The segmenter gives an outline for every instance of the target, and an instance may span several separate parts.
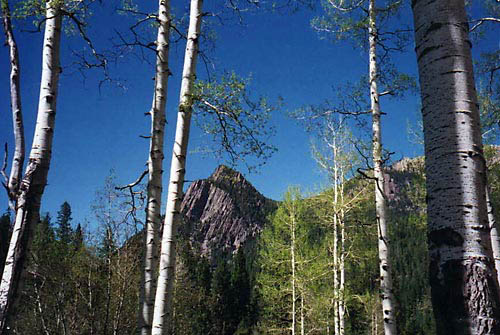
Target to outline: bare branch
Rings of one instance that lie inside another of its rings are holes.
[[[476,29],[484,23],[487,22],[491,22],[500,23],[500,19],[499,18],[489,17],[485,17],[487,18],[483,18],[476,20],[472,21],[471,23],[475,23],[474,26],[473,25],[471,29],[470,27],[470,32],[474,31]]]
[[[133,182],[124,186],[116,186],[115,189],[118,190],[123,190],[127,188],[131,189],[135,186],[139,184],[142,180],[148,173],[148,169],[145,169],[140,176]]]

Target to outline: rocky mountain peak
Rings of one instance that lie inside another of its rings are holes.
[[[219,165],[209,178],[210,179],[215,181],[218,180],[222,181],[223,180],[232,179],[239,180],[243,180],[245,179],[241,173],[225,165]]]
[[[220,165],[209,178],[195,181],[189,187],[185,193],[181,208],[185,222],[180,232],[190,239],[191,244],[203,254],[212,258],[232,254],[240,248],[257,237],[266,221],[267,215],[276,205],[274,201],[266,198],[255,189],[245,178],[242,174],[224,165]]]

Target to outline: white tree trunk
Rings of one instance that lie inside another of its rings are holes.
[[[382,146],[381,123],[381,115],[379,99],[379,95],[377,87],[377,64],[376,49],[377,37],[375,0],[370,0],[369,5],[369,68],[370,94],[372,113],[373,141],[373,158],[375,183],[375,194],[376,216],[378,228],[378,244],[380,276],[380,286],[384,326],[385,335],[393,335],[397,333],[395,314],[395,304],[393,292],[390,251],[387,230],[387,206],[385,196],[383,193],[384,181],[384,176],[382,164]]]
[[[305,323],[304,306],[304,292],[302,292],[301,295],[301,335],[305,335]]]
[[[1,9],[3,17],[3,25],[7,43],[9,47],[9,52],[11,69],[10,76],[10,87],[11,105],[13,120],[13,129],[15,141],[15,147],[10,174],[7,185],[9,196],[10,208],[15,212],[17,193],[19,189],[20,182],[25,155],[25,147],[24,130],[21,103],[20,86],[20,70],[18,50],[12,29],[11,17],[8,0],[4,0],[1,4]]]
[[[43,47],[42,74],[36,127],[29,161],[24,178],[21,182],[16,215],[13,231],[0,287],[0,332],[6,325],[7,318],[11,313],[11,309],[20,276],[31,229],[39,220],[39,214],[41,199],[47,180],[47,176],[50,164],[52,143],[55,121],[59,73],[60,73],[59,56],[61,28],[61,15],[56,1],[49,1],[46,5],[46,22]]]
[[[295,229],[296,225],[295,218],[295,205],[296,204],[292,203],[291,223],[290,227],[291,229],[291,242],[290,246],[291,258],[291,263],[292,275],[291,279],[292,293],[292,308],[291,315],[292,313],[291,335],[295,335],[296,323],[296,286],[297,282],[296,277],[296,269],[295,248],[295,244],[296,240]],[[295,203],[295,198],[291,200]]]
[[[414,0],[412,6],[414,17],[416,48],[421,90],[426,162],[428,227],[430,256],[430,280],[433,306],[438,334],[500,334],[500,304],[498,283],[495,274],[487,209],[485,163],[483,154],[477,98],[474,83],[468,26],[464,0],[442,0],[432,1]]]
[[[333,166],[334,174],[333,178],[334,188],[334,202],[333,207],[334,211],[333,234],[334,241],[333,248],[333,259],[334,269],[333,273],[334,277],[334,334],[339,335],[339,329],[340,325],[339,318],[339,276],[339,258],[338,251],[339,247],[338,238],[338,226],[339,222],[338,211],[339,207],[338,200],[339,187],[338,178],[338,149],[336,143],[336,135],[334,135],[332,146],[333,152]]]
[[[339,312],[339,335],[345,335],[345,256],[346,252],[345,245],[345,226],[344,221],[345,217],[344,206],[344,184],[345,180],[344,175],[344,171],[345,170],[341,169],[341,174],[340,197],[341,211],[340,215],[341,219],[340,226],[341,230],[340,249],[340,259],[339,270],[340,274],[339,295],[339,302],[338,306]]]
[[[192,91],[194,82],[196,78],[196,67],[202,18],[202,0],[191,0],[190,11],[190,18],[181,87],[179,108],[177,122],[175,139],[171,164],[167,203],[161,247],[161,251],[158,284],[156,293],[152,335],[162,335],[167,333],[169,327],[173,298],[173,286],[175,279],[175,243],[177,226],[181,220],[180,206],[182,201],[184,180],[186,165],[186,159],[192,110]]]
[[[500,286],[500,236],[497,223],[495,218],[493,206],[491,202],[490,190],[487,184],[486,186],[486,201],[487,205],[488,219],[492,249],[493,259],[494,259],[497,282]]]
[[[146,226],[144,240],[145,253],[143,263],[143,272],[141,280],[139,322],[139,335],[150,335],[152,330],[152,324],[154,305],[154,296],[156,292],[156,276],[158,264],[158,236],[161,223],[161,207],[163,163],[164,153],[163,149],[166,118],[165,111],[168,79],[170,71],[168,66],[170,27],[170,0],[159,0],[158,23],[159,23],[156,44],[156,63],[154,95],[151,111],[151,136],[148,165],[147,205],[146,212]]]

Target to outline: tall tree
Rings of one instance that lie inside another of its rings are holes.
[[[177,226],[181,219],[180,212],[180,207],[182,199],[186,162],[187,149],[189,138],[190,124],[193,105],[192,97],[194,84],[196,77],[196,68],[199,46],[199,42],[202,19],[202,0],[191,0],[190,8],[189,25],[182,78],[179,107],[174,145],[170,173],[170,178],[161,248],[158,283],[156,293],[152,328],[152,334],[157,335],[167,334],[171,313],[175,266],[175,236]]]
[[[498,129],[500,117],[500,76],[498,75],[500,68],[500,50],[497,46],[493,50],[489,48],[485,52],[483,47],[480,58],[476,60],[477,66],[475,66],[476,80],[478,88],[478,94],[479,110],[481,121],[481,128],[482,138],[485,143],[493,143],[498,140],[499,134]],[[472,19],[471,34],[477,38],[473,39],[474,47],[481,46],[481,40],[488,40],[488,36],[497,31],[500,26],[500,6],[483,0],[482,5],[484,11],[479,19]],[[487,197],[488,215],[493,254],[498,281],[500,284],[500,234],[498,224],[495,218],[494,210],[491,200],[491,192],[489,183],[487,183],[486,195]]]
[[[405,44],[407,37],[403,29],[391,30],[391,19],[401,6],[401,1],[391,1],[385,2],[383,7],[376,7],[376,0],[363,0],[361,1],[329,1],[326,6],[328,16],[327,19],[319,19],[314,22],[316,30],[332,33],[339,39],[350,37],[364,45],[368,44],[368,58],[369,68],[368,75],[369,97],[369,112],[371,116],[372,134],[371,138],[372,144],[373,180],[375,191],[376,220],[379,237],[378,242],[381,298],[383,311],[384,331],[386,335],[397,334],[395,299],[393,293],[391,268],[390,241],[387,233],[389,221],[387,206],[387,200],[384,194],[385,177],[384,172],[384,158],[383,154],[380,98],[385,95],[401,95],[408,87],[411,82],[407,76],[397,73],[388,61],[389,51],[401,51]],[[367,112],[347,111],[347,114],[358,116]],[[382,85],[387,86],[386,90],[379,90]]]
[[[354,195],[346,202],[345,197],[345,185],[347,177],[358,164],[359,160],[354,148],[354,139],[344,119],[334,120],[332,115],[326,118],[324,127],[317,134],[320,138],[321,144],[313,147],[314,157],[319,165],[328,176],[333,188],[333,197],[327,192],[317,198],[320,204],[331,209],[321,216],[327,226],[331,227],[333,244],[331,250],[333,261],[333,271],[334,306],[333,314],[334,334],[345,335],[346,304],[345,299],[345,266],[347,250],[346,245],[346,233],[345,216],[356,202],[362,191]]]
[[[433,305],[438,334],[500,334],[500,309],[499,287],[495,274],[488,221],[486,197],[486,179],[476,91],[473,72],[467,17],[463,0],[442,1],[430,1],[413,0],[412,4],[417,56],[420,80],[425,143],[430,264],[430,279]]]
[[[65,201],[61,206],[57,214],[57,222],[56,220],[57,228],[57,238],[62,242],[67,245],[72,241],[73,235],[73,231],[71,227],[71,223],[72,217],[71,207],[68,202]]]
[[[159,0],[158,19],[158,30],[156,42],[156,60],[155,83],[152,108],[151,109],[151,135],[148,165],[147,202],[146,213],[146,227],[144,237],[143,275],[141,279],[139,320],[138,324],[141,335],[147,335],[151,334],[154,303],[154,296],[156,289],[156,274],[158,263],[158,236],[161,223],[161,209],[163,162],[164,155],[163,148],[166,118],[165,111],[168,79],[170,71],[168,65],[170,29],[171,20],[170,15],[170,0]]]
[[[46,12],[45,30],[43,46],[42,73],[37,120],[32,148],[30,154],[30,159],[20,186],[20,190],[17,200],[17,211],[11,240],[0,287],[0,331],[4,330],[16,290],[20,275],[26,247],[29,240],[29,235],[33,225],[39,221],[39,215],[41,199],[47,180],[47,176],[50,164],[55,121],[60,66],[59,55],[62,15],[61,11],[62,1],[51,0],[46,2],[45,8]]]
[[[262,310],[261,327],[264,332],[274,331],[281,333],[296,334],[298,329],[298,317],[301,310],[297,303],[302,295],[304,290],[299,290],[300,276],[298,269],[300,258],[298,252],[300,247],[298,231],[304,223],[304,203],[300,198],[297,190],[291,190],[286,194],[283,202],[273,217],[270,224],[263,232],[260,239],[259,256],[260,271],[257,275],[257,281],[260,291]]]
[[[8,178],[3,169],[2,171],[5,181],[4,185],[8,193],[11,210],[15,212],[17,200],[17,195],[19,190],[25,155],[25,147],[24,130],[21,101],[20,84],[20,69],[18,47],[14,35],[12,27],[11,16],[8,0],[1,0],[1,12],[6,41],[9,47],[10,65],[11,69],[10,76],[10,87],[11,105],[13,120],[13,127],[15,142],[15,149],[12,161],[10,176]]]
[[[375,198],[376,215],[379,237],[378,241],[381,297],[384,325],[384,331],[386,335],[392,335],[397,334],[396,320],[395,315],[396,311],[392,280],[391,259],[389,244],[388,227],[388,215],[387,202],[384,193],[385,178],[383,169],[381,121],[380,95],[378,89],[378,83],[377,56],[376,51],[378,35],[377,34],[375,0],[369,0],[369,23],[368,27],[369,41],[369,73],[370,97],[372,117],[373,141],[372,146],[373,154]]]

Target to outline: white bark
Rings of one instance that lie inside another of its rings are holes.
[[[431,293],[438,334],[500,334],[499,289],[495,274],[487,209],[485,164],[482,147],[477,99],[474,83],[467,19],[464,0],[430,1],[413,0],[412,5],[414,17],[416,48],[421,90],[426,162],[428,227],[429,235]]]
[[[497,223],[495,218],[493,206],[491,202],[490,190],[487,184],[486,189],[486,199],[487,207],[488,219],[492,249],[492,252],[495,265],[495,269],[497,281],[500,286],[500,236]]]
[[[333,205],[334,213],[333,231],[334,243],[333,247],[334,281],[334,334],[339,335],[340,322],[339,321],[339,303],[340,305],[339,296],[339,263],[338,248],[339,250],[338,241],[338,226],[339,222],[338,217],[338,210],[339,206],[338,201],[339,196],[338,169],[338,148],[336,142],[336,134],[333,138],[332,148],[333,152],[333,166],[334,174],[333,178],[334,186],[334,203]]]
[[[47,180],[47,176],[50,164],[53,134],[54,132],[59,73],[60,74],[59,55],[61,28],[61,15],[56,1],[46,3],[46,22],[43,47],[42,74],[36,127],[29,161],[24,178],[21,182],[16,215],[13,231],[0,287],[0,331],[3,331],[12,306],[13,299],[16,294],[16,290],[25,254],[25,249],[29,239],[30,230],[39,220],[39,214],[41,199]]]
[[[344,184],[345,180],[344,175],[344,171],[341,167],[340,172],[341,177],[340,194],[340,201],[341,207],[340,211],[341,223],[340,255],[340,259],[339,270],[340,274],[339,295],[339,303],[338,307],[339,313],[339,335],[345,335],[345,258],[346,254],[345,243],[345,227],[344,220],[345,216],[344,205]]]
[[[11,105],[13,120],[13,129],[15,141],[15,147],[10,174],[7,185],[10,205],[11,209],[15,212],[17,193],[19,189],[19,183],[21,178],[25,155],[25,147],[24,130],[21,103],[20,86],[20,70],[18,50],[12,29],[11,17],[8,0],[2,0],[1,7],[3,18],[3,25],[7,43],[9,47],[10,64],[11,68],[10,75],[10,87]]]
[[[291,210],[292,208],[291,218],[291,222],[290,226],[291,230],[291,241],[290,245],[291,259],[291,264],[292,274],[291,278],[292,294],[292,308],[291,315],[292,313],[291,335],[295,335],[296,323],[296,283],[297,285],[296,276],[296,271],[295,248],[295,244],[296,240],[295,231],[296,224],[295,219],[295,208],[294,199],[292,199]]]
[[[301,296],[301,335],[305,335],[305,323],[304,306],[304,294],[302,291]]]
[[[180,206],[182,201],[184,180],[186,165],[186,157],[189,138],[190,123],[192,111],[192,91],[194,82],[196,78],[196,66],[199,44],[199,40],[202,18],[202,0],[191,0],[190,18],[181,87],[179,108],[170,173],[170,181],[168,189],[167,207],[165,217],[161,248],[158,284],[156,292],[152,334],[157,335],[166,334],[169,328],[173,297],[173,286],[175,278],[175,243],[177,226],[181,220]]]
[[[151,111],[151,136],[148,165],[147,205],[146,212],[146,226],[144,240],[145,253],[143,263],[143,272],[141,280],[139,322],[139,335],[151,335],[154,304],[154,297],[156,289],[156,273],[158,265],[158,236],[161,223],[161,207],[163,162],[164,154],[163,150],[166,116],[165,110],[168,78],[170,73],[168,65],[170,28],[170,0],[159,0],[158,23],[159,23],[156,44],[156,65],[154,95]]]
[[[319,151],[315,154],[318,164],[328,172],[332,181],[334,194],[331,203],[333,215],[328,217],[328,220],[333,220],[330,224],[333,231],[333,245],[331,249],[333,261],[333,291],[334,295],[332,300],[333,312],[333,330],[335,335],[345,334],[345,298],[344,294],[345,280],[345,271],[344,267],[345,259],[345,231],[344,220],[345,214],[351,205],[344,203],[344,194],[345,170],[351,169],[356,159],[351,150],[348,138],[350,134],[341,118],[337,123],[332,120],[327,120],[325,132],[321,136],[328,150],[327,156],[325,156]]]
[[[373,144],[373,158],[375,183],[375,195],[376,215],[378,230],[378,244],[380,276],[380,286],[384,326],[384,331],[386,335],[393,335],[397,333],[395,314],[395,303],[393,294],[393,290],[391,268],[391,260],[387,230],[387,206],[385,196],[383,193],[384,181],[384,176],[382,164],[382,146],[381,123],[381,115],[379,99],[379,95],[377,87],[377,66],[376,47],[377,39],[376,16],[375,0],[370,0],[369,5],[369,66],[370,96],[372,112]]]

